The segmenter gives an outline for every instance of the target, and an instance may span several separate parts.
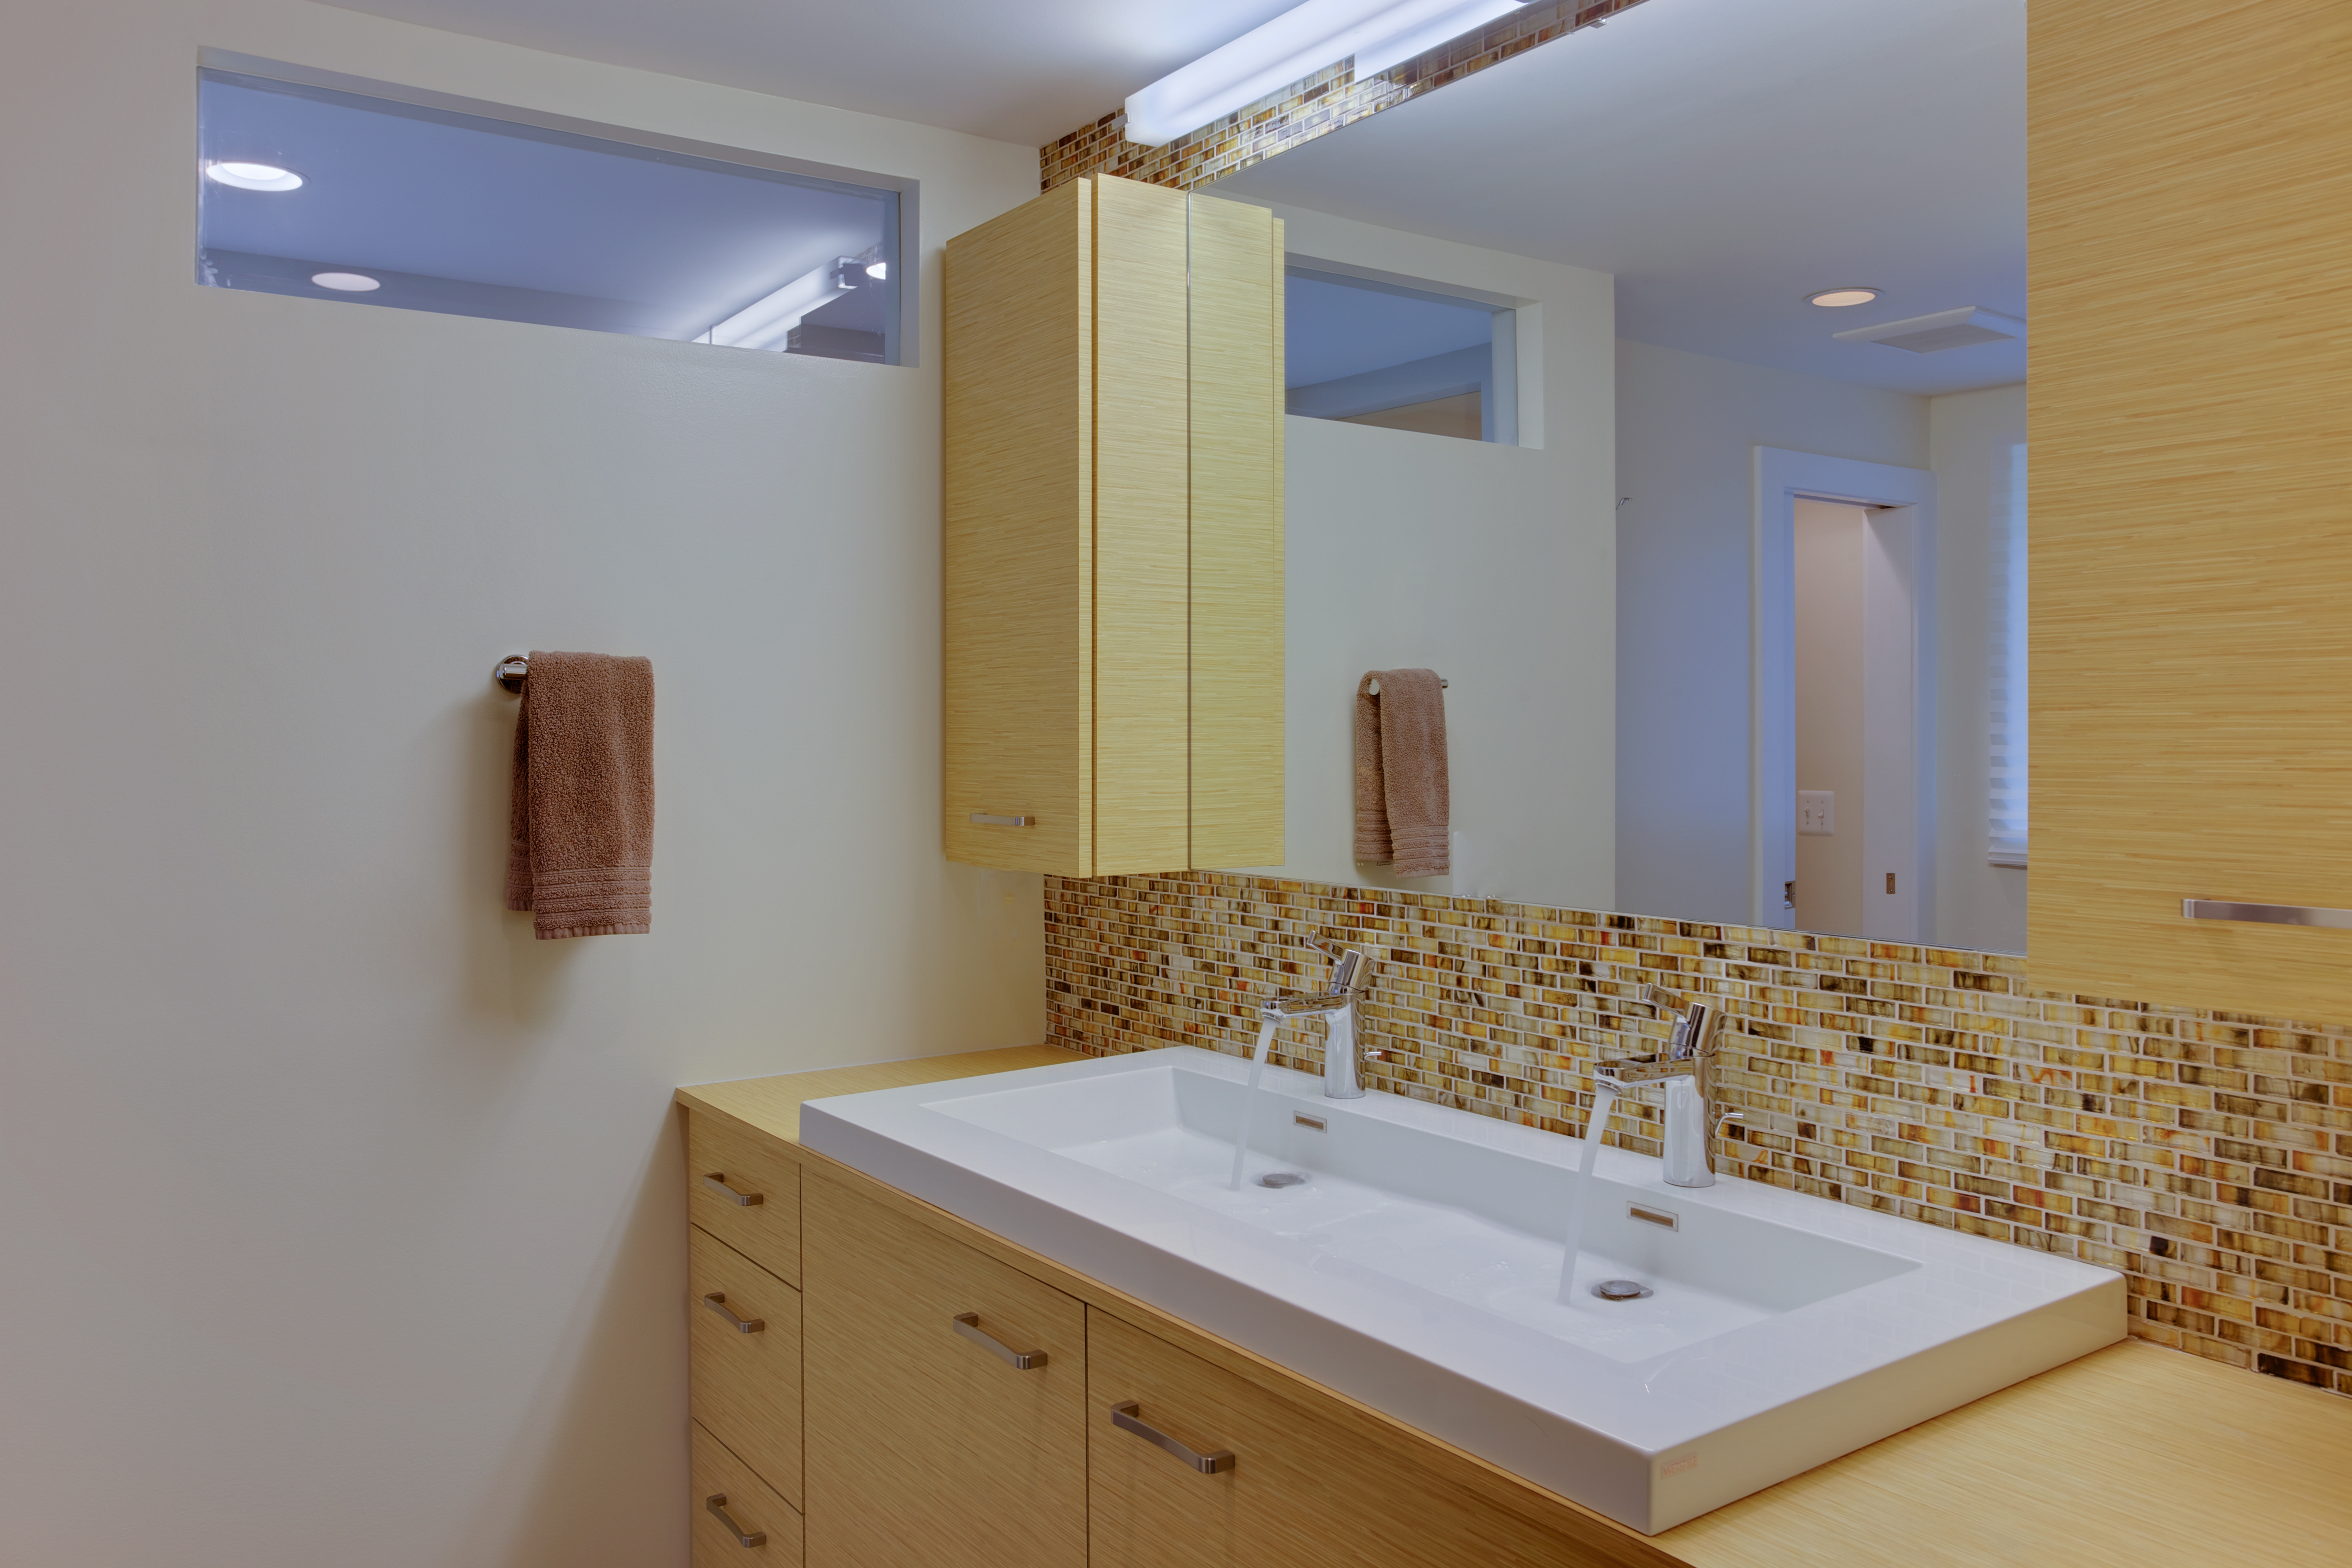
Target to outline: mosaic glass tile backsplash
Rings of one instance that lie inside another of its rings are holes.
[[[1714,999],[1724,1011],[1718,1081],[1747,1123],[1718,1145],[1718,1171],[2111,1267],[2128,1276],[2133,1334],[2213,1359],[2352,1394],[2352,1029],[2032,991],[2018,956],[1214,873],[1045,881],[1050,1040],[1097,1056],[1182,1043],[1243,1055],[1255,1030],[1255,998],[1318,983],[1328,966],[1306,939],[1345,939],[1375,952],[1366,1076],[1373,1087],[1558,1131],[1580,1132],[1590,1109],[1594,1059],[1659,1049],[1669,1025],[1639,999],[1646,984]],[[1655,1155],[1656,1108],[1626,1101],[1607,1141]],[[1319,1071],[1319,1029],[1292,1027],[1279,1038],[1275,1060]]]
[[[1538,0],[1479,30],[1358,83],[1350,64],[1343,61],[1159,148],[1126,141],[1124,110],[1118,110],[1040,148],[1041,192],[1089,174],[1099,173],[1188,189],[1450,83],[1629,7],[1640,0]]]

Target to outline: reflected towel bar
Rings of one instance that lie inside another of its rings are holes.
[[[2318,907],[2234,902],[2185,898],[2182,901],[2182,917],[2189,920],[2245,921],[2352,930],[2352,910]]]
[[[1375,679],[1370,682],[1368,688],[1368,694],[1377,696],[1381,694],[1381,689],[1379,681]],[[1450,681],[1441,677],[1440,683],[1442,689],[1450,689]]]

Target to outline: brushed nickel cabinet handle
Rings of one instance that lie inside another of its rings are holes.
[[[709,1310],[723,1319],[739,1332],[749,1334],[763,1331],[765,1325],[763,1320],[740,1318],[726,1306],[726,1297],[722,1291],[703,1295],[702,1302]]]
[[[706,1499],[706,1509],[719,1519],[733,1536],[739,1545],[749,1549],[765,1544],[766,1537],[763,1531],[746,1531],[726,1512],[727,1497],[724,1493],[712,1495]]]
[[[706,1187],[713,1190],[740,1206],[753,1206],[762,1205],[764,1200],[762,1193],[739,1193],[726,1183],[724,1173],[708,1173],[700,1178]]]
[[[969,815],[969,821],[976,825],[997,826],[1022,827],[1034,826],[1036,817],[1024,814],[1013,815],[973,813]]]
[[[1045,1366],[1047,1363],[1047,1355],[1044,1351],[1021,1352],[1015,1351],[979,1328],[979,1315],[975,1311],[955,1315],[951,1321],[951,1329],[960,1335],[991,1351],[1017,1370],[1029,1370]]]
[[[2264,904],[2184,898],[2182,904],[2183,918],[2194,921],[2222,921],[2269,923],[2338,929],[2352,928],[2352,910],[2320,907]]]
[[[1236,1457],[1228,1449],[1203,1454],[1193,1450],[1174,1437],[1146,1424],[1139,1419],[1139,1401],[1129,1400],[1115,1404],[1111,1408],[1113,1426],[1146,1438],[1202,1474],[1228,1473],[1235,1469]]]

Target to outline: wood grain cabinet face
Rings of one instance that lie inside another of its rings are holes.
[[[1281,861],[1283,856],[1282,229],[1264,209],[1104,175],[1072,182],[948,243],[945,271],[943,609],[943,837],[950,859],[1085,877]]]
[[[1087,1562],[1086,1315],[1078,1300],[813,1173],[804,1187],[809,1561],[822,1568],[879,1568],[950,1563],[958,1568],[1084,1568]],[[1043,1362],[1024,1371],[955,1323],[969,1312],[977,1333],[1013,1352],[1042,1353]]]
[[[797,1568],[803,1561],[803,1530],[800,1515],[698,1422],[692,1428],[692,1568]]]
[[[802,1496],[802,1301],[800,1292],[699,1228],[689,1231],[689,1382],[692,1415],[782,1497],[797,1506]],[[746,1332],[737,1322],[761,1325]]]
[[[791,1285],[799,1285],[799,1166],[761,1138],[704,1115],[693,1115],[688,1124],[689,1221]]]
[[[2259,24],[2215,31],[2200,0],[2138,0],[2133,5],[2048,5],[2032,9],[2029,61],[2029,242],[2032,258],[2031,567],[2032,858],[2028,959],[2037,988],[2325,1021],[2352,1014],[2352,931],[2182,919],[2182,899],[2352,909],[2352,344],[2341,326],[2352,313],[2352,8],[2339,0],[2278,0],[2259,8]]]
[[[1091,1568],[1568,1568],[1622,1562],[1590,1554],[1561,1536],[1433,1479],[1406,1447],[1366,1440],[1097,1310],[1088,1316],[1087,1434]],[[1137,1418],[1197,1452],[1230,1451],[1232,1468],[1210,1475],[1112,1421],[1113,1408],[1130,1400]]]

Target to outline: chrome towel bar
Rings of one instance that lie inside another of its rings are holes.
[[[2352,910],[2304,906],[2249,903],[2194,899],[2182,900],[2182,916],[2187,920],[2243,921],[2352,930]]]
[[[1368,694],[1377,696],[1381,694],[1381,686],[1376,679],[1368,683]],[[1450,681],[1441,677],[1440,683],[1442,689],[1450,689]]]
[[[529,671],[529,659],[523,655],[511,655],[499,661],[493,670],[492,681],[510,694],[520,695]]]

